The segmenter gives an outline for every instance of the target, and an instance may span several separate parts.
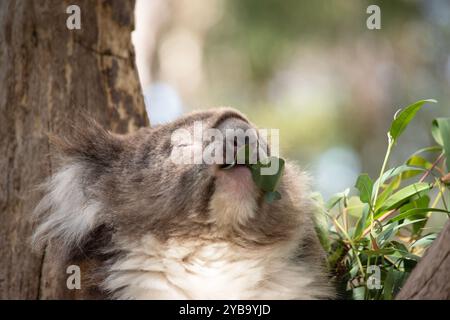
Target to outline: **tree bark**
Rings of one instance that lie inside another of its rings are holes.
[[[418,264],[414,269],[400,292],[396,298],[401,300],[410,299],[450,299],[450,221],[448,221],[438,237],[428,249]]]
[[[74,292],[67,289],[65,268],[59,268],[49,263],[52,250],[48,248],[42,253],[34,253],[29,242],[33,227],[29,218],[39,196],[34,188],[52,173],[53,162],[47,133],[65,133],[67,121],[74,118],[79,112],[90,114],[106,128],[119,133],[124,133],[148,124],[142,95],[134,62],[134,55],[131,43],[134,1],[101,1],[79,0],[72,1],[50,0],[43,1],[21,0],[1,0],[0,5],[0,232],[0,299],[48,299],[81,297]],[[69,30],[66,25],[67,18],[66,7],[75,4],[81,8],[81,30]]]

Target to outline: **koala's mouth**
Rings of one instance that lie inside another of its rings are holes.
[[[236,160],[231,163],[229,164],[223,164],[218,167],[222,170],[228,170],[238,167],[247,167],[247,165],[245,164],[238,164]]]
[[[276,157],[267,157],[261,160],[258,154],[255,157],[251,148],[249,145],[245,145],[238,149],[235,144],[234,153],[234,160],[230,163],[226,163],[219,166],[222,171],[230,170],[233,171],[234,180],[252,180],[253,184],[261,190],[264,191],[266,200],[270,203],[281,198],[281,194],[276,190],[283,172],[284,166],[284,160]],[[271,175],[262,175],[262,169],[265,168],[271,167],[275,161],[277,164],[277,168]]]

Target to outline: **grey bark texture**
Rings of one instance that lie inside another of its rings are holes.
[[[33,252],[29,242],[33,227],[30,217],[39,195],[34,188],[51,174],[54,161],[47,133],[63,134],[68,129],[67,124],[81,113],[88,114],[96,119],[106,128],[119,133],[124,133],[149,124],[135,66],[131,37],[134,21],[134,1],[98,1],[80,0],[72,1],[50,0],[41,1],[23,0],[1,0],[0,6],[0,218],[0,299],[38,299],[83,298],[83,292],[67,290],[65,268],[51,263],[51,246],[41,253]],[[66,12],[67,6],[76,4],[81,8],[81,30],[69,30],[65,24],[69,16]]]
[[[418,264],[414,269],[396,298],[401,300],[408,299],[433,299],[446,300],[450,299],[450,221],[448,221],[438,237],[428,249]]]

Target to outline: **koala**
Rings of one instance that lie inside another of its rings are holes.
[[[35,210],[36,226],[33,239],[36,248],[42,248],[50,241],[57,249],[55,263],[89,260],[88,267],[81,270],[87,279],[82,285],[89,286],[98,298],[111,299],[332,299],[335,295],[325,264],[325,255],[314,228],[313,215],[315,209],[310,190],[310,178],[288,160],[277,188],[283,198],[270,203],[264,200],[264,194],[255,184],[247,167],[240,165],[224,171],[219,164],[176,164],[171,158],[172,149],[177,147],[171,137],[175,130],[182,128],[192,132],[195,121],[201,121],[203,126],[220,130],[231,128],[256,128],[242,113],[230,108],[217,108],[189,114],[171,123],[150,128],[142,128],[133,133],[122,135],[109,133],[92,120],[74,126],[69,135],[53,139],[60,156],[60,166],[43,186],[43,196]]]

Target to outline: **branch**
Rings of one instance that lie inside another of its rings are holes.
[[[448,221],[438,237],[428,249],[418,264],[414,269],[400,292],[395,299],[401,300],[408,299],[450,299],[450,221]]]

